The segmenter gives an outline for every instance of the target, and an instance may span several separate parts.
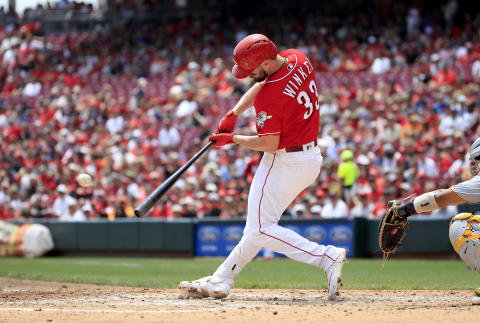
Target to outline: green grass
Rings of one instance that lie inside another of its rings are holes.
[[[155,288],[175,288],[179,281],[196,279],[213,273],[223,259],[177,259],[155,258],[89,258],[65,257],[61,258],[49,257],[32,259],[0,257],[0,276],[5,277],[52,281],[96,284],[105,285],[137,286]],[[469,289],[480,286],[480,276],[476,272],[467,269],[466,265],[460,261],[420,260],[389,260],[382,271],[381,260],[359,259],[351,259],[344,267],[343,273],[344,289],[351,289]],[[248,264],[236,279],[235,288],[270,288],[313,289],[326,288],[326,278],[320,269],[286,259],[267,261],[258,260]]]

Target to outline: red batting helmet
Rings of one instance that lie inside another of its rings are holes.
[[[261,34],[253,34],[246,37],[239,42],[235,48],[233,53],[235,64],[232,70],[232,73],[236,78],[241,79],[246,77],[266,59],[274,59],[277,55],[277,48],[269,38]]]

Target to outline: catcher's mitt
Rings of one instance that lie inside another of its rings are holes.
[[[406,228],[409,223],[407,217],[401,217],[398,213],[398,207],[400,204],[398,201],[394,200],[388,202],[386,211],[380,222],[379,227],[379,243],[380,249],[383,254],[383,261],[382,268],[385,263],[389,255],[394,253],[401,243],[406,233]]]

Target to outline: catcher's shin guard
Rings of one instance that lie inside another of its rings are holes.
[[[450,224],[449,233],[449,237],[453,247],[462,260],[468,265],[468,267],[480,273],[480,217],[469,213],[461,213],[452,218]]]

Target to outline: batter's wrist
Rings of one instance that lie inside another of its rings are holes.
[[[418,213],[430,212],[439,209],[439,207],[436,201],[435,196],[435,192],[429,192],[421,195],[417,197],[413,200],[413,204],[416,211]]]

